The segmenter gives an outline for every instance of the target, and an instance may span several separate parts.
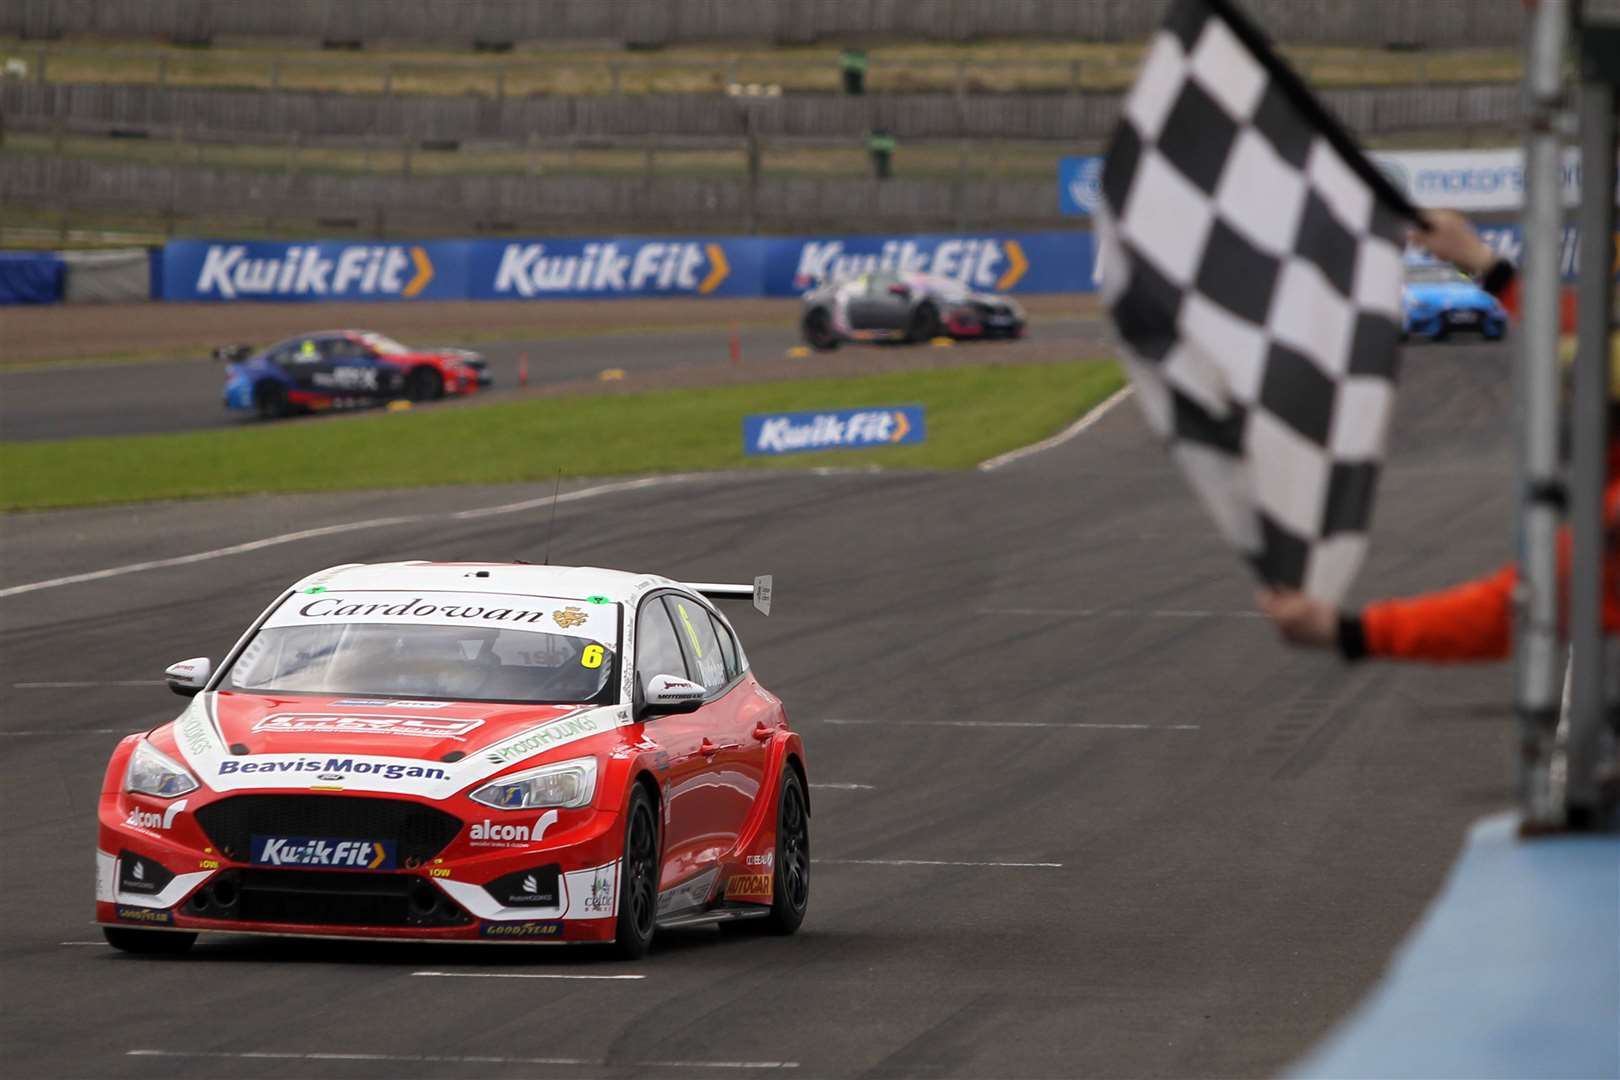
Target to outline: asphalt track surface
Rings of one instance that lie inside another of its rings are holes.
[[[589,392],[601,387],[630,390],[650,385],[692,385],[731,380],[739,369],[749,377],[808,377],[868,360],[874,369],[927,357],[927,346],[847,346],[833,354],[791,355],[800,340],[796,328],[743,327],[738,334],[739,364],[733,365],[729,331],[721,325],[673,327],[654,332],[630,330],[537,340],[470,344],[487,357],[496,385],[475,400],[500,402],[526,393]],[[224,365],[191,359],[82,366],[55,366],[0,373],[0,440],[14,441],[169,432],[239,427],[258,423],[253,418],[226,412],[221,404]],[[1101,328],[1093,317],[1040,316],[1025,342],[961,343],[955,362],[1020,362],[1080,359],[1101,354],[1105,346]],[[529,391],[518,389],[520,361],[527,359]],[[779,305],[785,323],[790,322],[798,306],[788,301]],[[345,414],[327,414],[303,422],[340,422]],[[602,372],[621,372],[621,381],[600,383]],[[436,339],[416,335],[405,340],[426,345]]]
[[[776,614],[737,618],[756,670],[805,734],[814,816],[812,909],[794,938],[733,941],[711,930],[662,934],[645,961],[618,965],[557,948],[389,946],[217,939],[178,959],[132,958],[103,946],[90,920],[95,802],[106,755],[121,733],[171,719],[180,705],[156,680],[173,659],[222,653],[279,587],[315,567],[351,560],[537,558],[544,544],[540,511],[452,516],[541,494],[537,487],[283,497],[7,516],[0,579],[0,738],[9,766],[0,794],[6,917],[0,921],[0,1037],[7,1075],[127,1077],[892,1077],[1263,1076],[1286,1066],[1358,1000],[1439,885],[1470,821],[1511,802],[1508,671],[1357,666],[1284,650],[1253,611],[1247,577],[1219,544],[1127,400],[1075,439],[992,472],[717,475],[610,491],[559,506],[552,557],[713,581],[776,573]],[[1463,347],[1411,350],[1365,589],[1402,592],[1482,571],[1508,555],[1510,526],[1506,351]],[[401,514],[426,516],[194,562],[6,595],[19,585],[319,526]]]

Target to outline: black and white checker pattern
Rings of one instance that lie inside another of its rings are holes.
[[[1386,206],[1325,134],[1321,122],[1244,42],[1211,0],[1178,0],[1153,43],[1109,148],[1097,220],[1103,294],[1125,345],[1126,361],[1140,404],[1226,538],[1245,554],[1262,579],[1338,603],[1363,559],[1379,465],[1383,457],[1397,371],[1404,222],[1396,209]]]

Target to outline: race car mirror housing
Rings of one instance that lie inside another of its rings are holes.
[[[707,690],[701,685],[680,677],[668,674],[658,674],[649,676],[643,689],[643,714],[648,716],[670,714],[688,713],[698,710],[707,696]]]
[[[177,662],[168,667],[165,672],[167,684],[171,691],[179,695],[190,697],[200,692],[207,683],[212,671],[211,660],[205,656]]]

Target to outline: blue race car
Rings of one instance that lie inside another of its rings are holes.
[[[1505,334],[1508,316],[1500,303],[1463,274],[1448,265],[1426,261],[1409,261],[1405,268],[1403,337],[1416,337],[1438,342],[1454,331],[1478,332],[1487,340],[1498,340]]]

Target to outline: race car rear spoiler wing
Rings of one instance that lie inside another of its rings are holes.
[[[253,346],[246,344],[235,344],[216,347],[212,352],[212,358],[217,361],[230,362],[235,362],[245,359],[253,353]]]
[[[770,613],[772,599],[773,579],[772,575],[763,575],[755,578],[752,586],[744,584],[700,583],[688,583],[688,587],[708,599],[716,601],[742,599],[752,599],[754,607],[767,617]]]

